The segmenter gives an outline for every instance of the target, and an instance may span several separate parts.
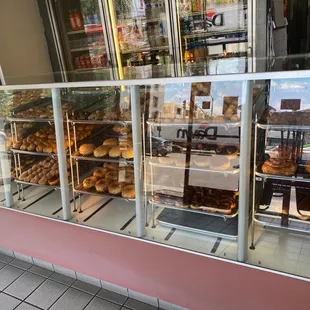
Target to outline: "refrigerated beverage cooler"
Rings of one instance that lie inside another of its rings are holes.
[[[176,0],[175,7],[177,28],[175,41],[179,43],[179,62],[181,66],[181,75],[187,75],[185,76],[233,73],[246,73],[247,41],[247,1],[241,0]]]
[[[118,78],[114,75],[111,57],[111,52],[109,47],[106,21],[104,20],[103,9],[100,1],[96,0],[47,0],[46,9],[49,17],[48,21],[51,26],[53,38],[57,51],[57,56],[63,80],[68,81],[103,80]]]

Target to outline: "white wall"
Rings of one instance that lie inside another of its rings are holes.
[[[0,0],[0,64],[3,70],[5,79],[7,84],[18,84],[52,82],[54,81],[52,69],[51,65],[40,15],[36,0]]]

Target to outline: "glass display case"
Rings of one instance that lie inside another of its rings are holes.
[[[109,10],[111,17],[111,25],[113,33],[119,73],[120,79],[131,79],[164,77],[175,76],[174,52],[172,42],[172,31],[170,19],[171,17],[169,1],[165,0],[156,1],[152,0],[138,1],[137,0],[123,1],[109,0]]]
[[[61,41],[59,44],[58,49],[63,51],[65,67],[63,70],[68,71],[68,81],[74,81],[97,80],[104,80],[116,78],[113,71],[112,66],[111,53],[109,48],[107,31],[101,4],[98,0],[79,0],[67,1],[56,1],[50,5],[50,19],[56,22],[54,26],[55,38],[58,30]]]
[[[180,62],[182,75],[190,76],[195,75],[220,74],[231,73],[245,73],[247,70],[246,58],[247,54],[247,1],[239,0],[225,1],[205,0],[176,0],[176,12],[177,23],[179,31],[176,33],[178,37],[177,41],[180,49]]]

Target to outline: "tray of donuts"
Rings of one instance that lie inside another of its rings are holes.
[[[57,153],[56,137],[54,125],[49,125],[44,127],[29,135],[21,140],[15,142],[12,146],[13,151],[19,150],[18,151],[26,152],[54,154]],[[97,128],[96,125],[87,125],[78,124],[76,127],[76,140],[78,141],[83,140],[90,136]],[[69,140],[67,134],[65,134],[65,148],[67,149],[74,144],[75,137],[72,133]]]
[[[105,163],[103,167],[96,168],[93,172],[91,176],[85,178],[82,183],[75,187],[75,191],[81,193],[103,195],[109,195],[114,197],[128,199],[128,200],[135,199],[134,174],[134,170],[132,166],[124,167],[120,167],[115,163]]]
[[[26,110],[32,109],[38,106],[49,104],[51,103],[51,98],[42,98],[38,97],[40,98],[34,98],[34,99],[19,105],[16,107],[10,110],[10,116],[13,117],[17,117],[16,115],[21,112],[28,111]]]
[[[119,160],[132,161],[134,156],[133,152],[132,139],[133,138],[128,137],[120,139],[116,138],[111,138],[105,139],[96,143],[96,144],[92,143],[88,143],[82,144],[79,148],[78,152],[74,153],[72,157],[78,159],[104,160]]]
[[[20,177],[16,181],[19,183],[41,186],[51,186],[56,187],[60,184],[58,160],[52,157],[48,157],[40,161],[35,164],[30,168],[21,173]],[[69,178],[70,175],[69,168],[67,173]],[[70,166],[69,160],[67,163],[68,167]]]
[[[230,173],[234,174],[239,172],[239,159],[228,156],[223,155],[203,156],[196,155],[192,155],[189,165],[186,164],[185,155],[181,157],[161,157],[152,159],[151,165],[162,167],[181,168],[186,168],[188,165],[190,170],[200,170],[212,172],[219,172]]]
[[[197,211],[202,211],[208,213],[215,213],[229,216],[233,216],[237,214],[238,198],[238,192],[222,190],[200,187],[189,186],[185,193],[166,190],[155,191],[152,197],[150,202],[152,203],[184,209],[191,209]]]

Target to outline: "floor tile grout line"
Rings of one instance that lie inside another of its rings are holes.
[[[93,297],[91,299],[86,305],[83,309],[84,310],[85,310],[88,305],[93,301],[96,296],[97,295],[93,295]]]
[[[51,303],[53,304],[49,307],[47,308],[50,309],[51,309],[52,306],[66,293],[70,288],[68,285],[67,288],[54,302],[55,303]]]

